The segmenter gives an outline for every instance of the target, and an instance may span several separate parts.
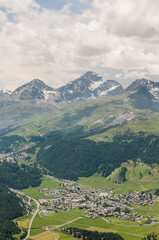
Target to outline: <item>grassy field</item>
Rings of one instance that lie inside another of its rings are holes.
[[[128,181],[121,184],[116,184],[112,182],[111,182],[107,179],[100,176],[102,175],[99,174],[95,174],[92,176],[87,178],[83,177],[78,180],[79,183],[87,186],[92,188],[101,189],[107,190],[114,189],[114,194],[122,194],[127,193],[131,191],[141,191],[143,190],[140,184],[138,184],[134,181]]]
[[[150,206],[144,206],[132,204],[133,205],[131,205],[138,214],[145,216],[147,216],[148,213],[150,209]]]
[[[159,220],[159,197],[158,197],[150,210],[148,214],[148,216],[153,216],[158,222]]]
[[[34,236],[42,233],[46,231],[45,230],[39,229],[31,229],[30,234],[30,236]]]
[[[60,186],[60,182],[57,181],[53,179],[46,176],[45,175],[42,179],[42,182],[40,186],[36,187],[31,187],[27,189],[22,190],[22,192],[23,192],[27,195],[32,197],[36,199],[40,198],[49,199],[54,198],[51,196],[47,196],[40,192],[38,191],[41,190],[48,188],[56,188]]]
[[[70,235],[65,232],[61,230],[56,229],[54,232],[58,234],[60,237],[59,239],[64,240],[73,240],[74,238],[70,236]]]
[[[56,233],[51,231],[46,231],[48,232],[41,233],[32,237],[30,237],[30,239],[39,240],[54,240],[58,239],[59,235],[58,237],[58,233],[57,235]]]
[[[27,216],[21,217],[17,219],[16,218],[16,222],[17,222],[19,227],[22,228],[27,228],[29,225],[32,215],[32,214],[29,216]]]
[[[84,229],[101,231],[108,232],[116,232],[120,234],[126,240],[141,240],[145,236],[153,231],[159,234],[159,224],[148,226],[143,226],[145,219],[140,223],[129,221],[120,220],[116,218],[112,217],[108,219],[111,223],[105,222],[102,218],[94,219],[83,218],[79,219],[83,214],[84,210],[76,209],[67,210],[66,212],[60,212],[54,213],[48,216],[42,216],[38,214],[34,219],[32,227],[37,228],[41,228],[46,226],[60,226],[64,224],[68,226],[76,227]],[[123,163],[121,167],[117,169],[107,178],[103,178],[100,174],[96,174],[88,178],[80,178],[76,184],[83,184],[93,188],[99,188],[108,190],[113,188],[115,194],[121,194],[136,190],[137,191],[149,190],[153,190],[159,186],[159,179],[158,166],[154,166],[151,168],[148,166],[139,162],[134,166],[134,163],[130,161],[129,163]],[[43,195],[38,191],[41,189],[50,188],[54,188],[58,187],[60,183],[54,179],[44,176],[42,183],[39,187],[35,188],[30,188],[23,191],[28,195],[37,198],[41,197],[46,198],[51,198]],[[152,208],[148,206],[132,205],[136,212],[144,216],[150,216],[155,218],[153,219],[159,221],[159,197],[153,204]],[[120,170],[122,166],[127,167],[127,182],[120,184],[115,184],[114,182],[117,178]],[[70,240],[74,238],[61,231],[60,227],[52,232],[58,233],[60,237],[59,239],[63,239]],[[45,236],[43,229],[32,229],[31,232],[32,239],[38,239],[36,238],[32,238],[39,234],[38,236]],[[25,217],[18,220],[19,227],[24,227],[28,226],[29,222],[29,217]],[[147,173],[151,171],[152,174]],[[111,177],[110,182],[108,179]],[[72,221],[72,223],[68,223]]]
[[[122,220],[114,217],[108,217],[110,218],[106,218],[112,223],[118,224],[131,225],[140,225],[138,222],[126,220]]]
[[[85,177],[79,178],[78,182],[81,184],[88,186],[92,188],[98,188],[102,189],[107,190],[113,189],[115,195],[116,194],[123,194],[127,193],[131,191],[146,191],[151,190],[149,191],[154,191],[154,189],[159,188],[159,179],[158,166],[155,166],[152,168],[146,164],[138,163],[134,166],[134,163],[130,160],[129,163],[123,163],[120,168],[116,169],[111,175],[106,178],[103,177],[99,174],[95,174],[92,176],[87,178]],[[126,175],[127,181],[123,183],[119,184],[115,183],[117,180],[120,171],[123,166],[127,168],[127,173]],[[152,174],[147,173],[149,172],[150,170]],[[112,179],[109,181],[110,177]]]
[[[155,232],[159,234],[159,224],[151,226],[139,226],[135,225],[131,226],[127,226],[117,225],[105,222],[103,219],[99,218],[94,220],[85,218],[83,219],[77,220],[77,221],[71,224],[69,224],[69,226],[87,229],[92,229],[100,231],[112,232],[116,232],[123,236],[125,240],[134,240],[139,239],[141,240],[142,238],[143,237],[150,233],[154,231]]]
[[[64,224],[73,220],[77,219],[82,215],[78,214],[68,213],[57,212],[59,213],[54,213],[48,216],[44,216],[36,215],[35,219],[34,219],[32,227],[39,228],[45,226],[55,226]]]

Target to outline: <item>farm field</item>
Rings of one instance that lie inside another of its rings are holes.
[[[101,218],[94,219],[84,218],[80,218],[80,213],[72,213],[72,214],[68,212],[64,213],[58,212],[59,213],[54,213],[49,216],[45,216],[41,217],[40,215],[37,215],[34,220],[32,227],[39,228],[45,227],[48,226],[53,226],[59,228],[54,230],[54,232],[59,234],[60,238],[58,239],[68,239],[66,240],[73,239],[71,237],[66,234],[61,232],[61,228],[64,226],[68,226],[91,230],[103,232],[114,232],[118,233],[122,236],[123,236],[125,240],[140,240],[145,236],[153,231],[159,234],[159,224],[152,225],[148,226],[140,226],[139,223],[117,219],[112,217],[108,218],[108,220],[112,222],[110,223],[109,223],[105,221]],[[38,229],[32,229],[31,232],[31,236],[33,236],[29,239],[38,239],[36,238],[32,238],[38,234],[42,234],[40,233],[44,230]],[[142,212],[142,209],[137,210],[141,212]],[[147,214],[147,210],[146,208],[145,214]]]
[[[80,216],[81,218],[81,214],[76,214],[57,212],[58,213],[54,213],[48,216],[42,216],[38,214],[35,218],[33,222],[33,223],[32,227],[35,228],[39,228],[45,226],[55,226],[62,225],[66,223],[67,225],[67,222],[74,221],[75,219],[79,219]]]
[[[37,240],[51,240],[49,239],[54,240],[55,240],[59,238],[59,235],[51,231],[48,231],[43,233],[33,236],[35,237],[30,237],[30,239]]]
[[[118,233],[126,240],[142,240],[142,238],[150,233],[155,232],[159,235],[159,224],[146,225],[144,220],[140,222],[136,222],[125,220],[121,220],[117,218],[113,217],[107,218],[110,223],[105,221],[101,218],[93,219],[82,217],[84,210],[76,208],[75,209],[63,210],[53,213],[48,216],[37,214],[33,222],[31,231],[29,239],[48,239],[43,237],[49,237],[52,232],[56,234],[51,236],[57,236],[56,233],[59,235],[59,239],[63,239],[69,240],[74,239],[62,231],[62,227],[66,226],[75,227],[83,229],[92,230],[102,232],[114,232]],[[109,178],[104,178],[99,174],[95,174],[88,178],[80,178],[76,184],[82,184],[93,188],[102,189],[106,189],[108,190],[113,188],[115,194],[123,194],[135,190],[137,191],[150,190],[154,191],[159,183],[158,176],[158,172],[155,167],[150,169],[152,173],[149,177],[148,172],[150,167],[146,165],[142,166],[140,163],[135,166],[135,168],[131,162],[129,164],[125,163],[121,166],[126,166],[128,170],[127,176],[128,181],[121,184],[117,184],[113,182],[117,179],[118,174],[121,168],[115,170],[111,175],[112,182],[107,179]],[[43,176],[42,183],[38,188],[29,188],[23,191],[25,194],[37,199],[42,198],[50,199],[51,197],[43,194],[39,192],[39,190],[49,188],[55,188],[59,187],[60,183],[57,179],[52,179],[47,176]],[[132,206],[138,214],[145,216],[152,216],[154,221],[159,221],[159,215],[158,211],[159,207],[159,198],[157,198],[154,203],[152,207],[148,206],[132,205]],[[18,220],[18,225],[23,228],[28,226],[30,217],[24,217],[19,219]],[[47,227],[51,227],[49,226],[56,228],[51,232],[47,232],[42,228]],[[140,179],[140,173],[142,173],[142,179]],[[146,175],[149,179],[147,181]]]
[[[159,234],[159,224],[154,225],[150,226],[141,226],[135,225],[131,226],[117,225],[105,222],[104,220],[100,218],[92,220],[92,219],[83,218],[83,219],[78,220],[75,222],[71,224],[68,225],[70,226],[80,228],[95,230],[97,230],[101,232],[116,232],[123,236],[125,240],[136,240],[141,239],[148,234],[154,231],[155,232]]]

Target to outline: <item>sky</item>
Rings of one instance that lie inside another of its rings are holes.
[[[133,81],[140,78],[146,78],[155,81],[159,81],[159,0],[153,0],[87,0],[0,0],[0,89],[8,89],[12,90],[33,79],[40,79],[50,86],[57,88],[79,77],[87,71],[94,71],[103,76],[104,80],[111,79],[116,80],[126,87]]]

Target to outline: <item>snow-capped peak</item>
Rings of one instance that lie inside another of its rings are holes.
[[[126,90],[127,91],[131,91],[132,95],[133,94],[141,87],[143,87],[147,92],[152,99],[152,101],[157,102],[159,102],[159,82],[154,82],[150,80],[144,79],[144,78],[142,79],[138,79],[131,84]]]
[[[9,90],[0,90],[0,96],[4,96],[11,95],[12,92]]]
[[[122,87],[118,82],[111,80],[104,81],[101,75],[91,71],[84,73],[80,78],[79,78],[69,83],[65,86],[61,88],[60,87],[60,92],[61,92],[65,101],[72,102],[90,99],[94,99],[99,97],[101,96],[112,95],[116,95],[122,92],[123,88]]]

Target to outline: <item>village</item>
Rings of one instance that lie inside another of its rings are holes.
[[[66,182],[56,189],[45,189],[40,191],[48,196],[53,196],[53,199],[39,199],[39,203],[43,206],[46,214],[48,210],[59,210],[64,211],[68,209],[75,209],[73,208],[85,209],[83,217],[88,217],[94,219],[98,217],[110,217],[112,216],[124,220],[139,221],[143,216],[137,214],[131,205],[133,204],[145,206],[149,206],[151,207],[154,201],[155,197],[152,193],[136,192],[131,192],[127,194],[121,195],[113,195],[113,189],[109,191],[88,188],[82,185],[76,185],[70,181]]]

